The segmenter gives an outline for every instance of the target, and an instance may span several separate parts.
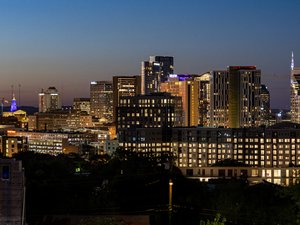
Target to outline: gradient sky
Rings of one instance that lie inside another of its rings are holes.
[[[267,85],[271,93],[271,103],[273,108],[289,108],[289,83],[291,51],[294,51],[296,66],[300,66],[300,1],[296,0],[198,0],[60,0],[0,0],[0,97],[11,98],[11,84],[17,92],[18,84],[21,84],[21,105],[37,105],[37,95],[41,88],[55,87],[63,94],[63,105],[71,104],[73,97],[88,97],[90,80],[111,80],[113,75],[132,75],[140,73],[140,61],[147,60],[150,55],[174,55],[175,73],[201,73],[215,69],[225,69],[229,65],[255,65],[262,70],[262,82]]]

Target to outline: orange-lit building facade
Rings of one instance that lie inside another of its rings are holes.
[[[170,74],[168,80],[166,81],[161,83],[160,86],[160,91],[163,92],[167,92],[172,94],[170,95],[181,97],[182,101],[183,117],[184,117],[183,121],[183,125],[186,126],[198,126],[199,114],[199,83],[195,81],[194,82],[193,76],[189,75],[182,75]]]

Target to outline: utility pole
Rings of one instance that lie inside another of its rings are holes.
[[[18,96],[19,100],[18,98],[19,106],[21,106],[21,84],[18,84]]]

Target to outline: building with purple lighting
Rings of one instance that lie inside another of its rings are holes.
[[[160,88],[161,92],[166,92],[170,93],[174,96],[176,96],[181,97],[182,101],[183,119],[183,125],[186,126],[197,126],[198,124],[199,113],[198,109],[199,105],[199,100],[198,94],[199,92],[198,83],[194,81],[193,77],[195,77],[193,75],[181,74],[170,74],[167,81],[163,82],[160,84]]]

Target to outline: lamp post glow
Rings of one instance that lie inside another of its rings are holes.
[[[173,184],[172,179],[169,179],[169,210],[171,213],[172,209],[172,190]]]
[[[172,209],[173,211],[172,204],[172,193],[173,183],[171,177],[169,180],[169,203],[168,207],[169,215],[169,225],[173,224],[172,223]]]
[[[169,179],[169,211],[172,211],[173,207],[172,206],[172,195],[173,187],[173,183],[172,179]]]

